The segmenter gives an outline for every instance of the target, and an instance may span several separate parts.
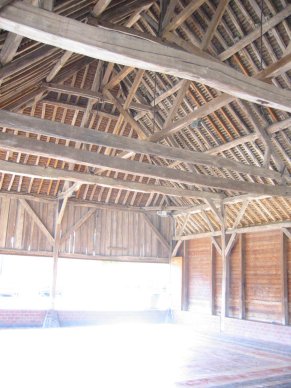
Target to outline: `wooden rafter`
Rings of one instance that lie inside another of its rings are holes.
[[[92,14],[96,17],[100,16],[105,10],[108,7],[112,0],[98,0],[95,5],[92,11]]]
[[[236,230],[231,229],[231,230],[226,229],[225,233],[229,235],[229,234],[233,234],[235,232],[239,234],[248,233],[253,233],[262,231],[279,230],[282,228],[290,228],[291,226],[291,221],[287,221],[285,222],[281,222],[264,224],[258,225],[239,228],[235,229]],[[221,231],[217,231],[213,232],[206,232],[198,233],[180,237],[178,236],[174,236],[173,240],[177,241],[178,239],[181,240],[189,240],[193,239],[200,238],[215,236],[221,236]]]
[[[112,104],[112,99],[106,96],[106,91],[103,93],[98,92],[87,89],[83,89],[66,85],[51,83],[42,83],[42,86],[49,91],[55,91],[61,93],[69,94],[98,100]],[[150,112],[152,111],[152,107],[148,105],[132,102],[129,104],[129,108],[139,111],[145,111]]]
[[[219,24],[224,12],[228,5],[229,1],[230,0],[220,0],[218,6],[214,15],[210,23],[204,36],[203,37],[201,44],[201,49],[203,50],[207,50],[213,36],[218,25]]]
[[[193,54],[189,54],[160,43],[153,43],[145,39],[141,42],[140,38],[133,35],[129,35],[110,30],[105,30],[100,27],[92,27],[59,15],[51,15],[40,9],[35,8],[18,1],[14,4],[6,7],[0,12],[0,27],[12,32],[17,31],[32,39],[36,38],[46,44],[56,44],[61,48],[87,55],[98,59],[117,62],[121,64],[155,71],[159,71],[202,83],[233,95],[233,96],[275,108],[291,112],[291,93],[286,91],[245,76],[235,70],[211,60],[205,59]],[[115,45],[117,35],[118,37],[118,47]],[[143,50],[136,49],[142,45]],[[286,8],[291,10],[291,5]],[[62,26],[66,24],[66,30]],[[55,39],[57,35],[59,39]]]
[[[271,29],[281,22],[291,14],[291,5],[289,4],[280,12],[279,12],[274,16],[265,22],[262,26],[262,32],[260,25],[252,32],[240,40],[235,44],[225,51],[218,56],[219,59],[223,61],[230,57],[234,54],[242,49],[261,36],[261,32],[263,34]]]
[[[6,133],[0,133],[0,146],[7,150],[58,159],[70,163],[75,163],[96,168],[104,168],[115,171],[143,176],[156,179],[163,179],[175,181],[180,183],[193,184],[226,190],[244,192],[258,194],[267,194],[277,196],[291,196],[291,187],[284,185],[271,185],[261,184],[222,178],[214,176],[210,176],[168,168],[146,163],[116,158],[83,150],[75,149],[56,144],[39,141],[24,137],[10,135]]]
[[[55,180],[61,180],[74,182],[78,185],[80,184],[98,185],[104,187],[110,187],[119,189],[123,189],[131,191],[136,191],[146,193],[157,193],[165,195],[194,198],[206,198],[221,199],[222,195],[218,193],[214,193],[201,191],[176,188],[165,186],[141,183],[133,181],[125,181],[118,179],[94,175],[73,171],[63,170],[46,167],[35,166],[19,164],[0,160],[0,172],[35,178]],[[60,198],[63,197],[61,193]]]
[[[198,164],[203,164],[215,167],[231,169],[248,174],[263,176],[280,180],[281,178],[281,173],[259,167],[242,164],[225,158],[207,155],[204,153],[185,150],[154,144],[140,140],[117,136],[112,134],[106,133],[60,124],[55,124],[49,121],[45,121],[41,119],[15,114],[10,112],[2,111],[0,118],[0,125],[4,127],[12,128],[30,133],[40,134],[82,143],[92,144],[96,144],[111,148],[119,149],[136,153],[146,154],[150,154],[169,159],[182,161],[187,163]]]
[[[204,0],[191,0],[189,4],[177,15],[172,19],[172,21],[165,26],[164,32],[172,31],[176,29],[187,19],[206,1]]]

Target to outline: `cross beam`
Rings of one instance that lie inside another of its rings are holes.
[[[19,1],[0,10],[0,28],[19,34],[46,44],[51,44],[63,49],[106,61],[153,71],[170,74],[177,77],[192,80],[204,84],[240,98],[256,103],[291,112],[291,92],[243,75],[237,71],[223,64],[218,63],[211,59],[203,58],[196,54],[190,54],[162,43],[155,42],[139,36],[126,34],[112,29],[90,26],[75,20],[51,13]],[[291,4],[285,8],[287,14],[291,9]]]

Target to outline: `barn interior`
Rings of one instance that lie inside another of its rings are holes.
[[[291,386],[291,162],[291,4],[284,0],[0,0],[0,325],[2,378],[5,388],[20,386],[24,380],[37,388],[44,373],[47,377],[42,386],[99,387],[194,387]],[[72,344],[78,351],[71,355]],[[14,373],[16,364],[21,374]]]

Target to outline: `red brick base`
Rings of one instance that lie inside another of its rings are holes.
[[[117,323],[126,321],[131,322],[152,322],[161,323],[165,322],[169,319],[169,315],[167,311],[150,310],[152,311],[116,312],[82,311],[58,311],[60,326],[91,325],[98,324]],[[21,327],[42,327],[47,311],[45,310],[0,310],[0,328]]]
[[[253,340],[273,342],[282,344],[291,345],[291,326],[285,326],[277,324],[266,323],[253,321],[230,318],[225,318],[224,325],[221,326],[220,316],[201,315],[190,312],[175,312],[174,317],[176,322],[191,325],[195,330],[212,334],[218,334],[222,333],[226,335],[236,337]]]
[[[195,330],[212,334],[218,334],[222,333],[230,336],[248,339],[260,340],[284,344],[291,345],[291,326],[285,326],[274,324],[229,318],[225,318],[224,327],[221,331],[220,316],[213,316],[197,314],[190,312],[175,312],[173,315],[175,322],[191,325]],[[61,326],[87,325],[125,322],[149,322],[164,323],[170,321],[170,317],[167,311],[161,311],[151,310],[153,311],[127,312],[110,312],[88,311],[58,311],[58,315]],[[19,327],[42,327],[47,311],[43,310],[0,310],[0,328]]]

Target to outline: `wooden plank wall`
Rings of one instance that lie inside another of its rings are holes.
[[[282,256],[281,244],[283,232],[278,230],[269,232],[251,233],[239,236],[230,256],[229,309],[228,313],[229,317],[275,323],[284,323],[284,296]],[[201,313],[219,315],[221,303],[221,258],[216,249],[211,256],[211,238],[200,238],[186,242],[186,259],[188,263],[189,275],[188,279],[189,310]],[[287,276],[289,312],[289,319],[287,323],[291,324],[291,239],[284,235],[288,268]],[[244,267],[240,261],[244,259]],[[210,264],[213,259],[213,265]],[[212,268],[214,272],[212,277]]]
[[[169,258],[169,252],[160,242],[150,227],[146,222],[142,213],[102,209],[96,209],[87,221],[77,230],[71,233],[69,238],[61,245],[60,256],[74,254],[93,256],[124,256],[137,257],[160,258]],[[80,219],[87,213],[89,209],[85,207],[69,205],[64,217],[62,224],[62,234],[64,234]],[[169,242],[171,235],[171,226],[170,219],[158,217],[157,215],[147,216],[150,220],[165,238]]]
[[[7,253],[16,251],[29,253],[32,252],[40,252],[42,256],[49,254],[54,249],[51,243],[47,238],[21,204],[19,200],[7,197],[0,197],[0,248],[6,249]],[[45,202],[30,201],[29,205],[33,211],[37,214],[40,220],[45,224],[48,231],[53,235],[54,227],[54,221],[55,207],[53,203]]]
[[[287,239],[287,256],[288,274],[288,304],[289,310],[288,308],[289,314],[289,322],[291,325],[291,239]]]
[[[147,215],[148,219],[146,223],[143,213],[105,209],[91,208],[69,204],[66,208],[61,226],[61,238],[67,235],[60,247],[60,257],[85,258],[92,259],[96,258],[105,259],[129,260],[168,261],[170,252],[156,235],[155,228],[163,236],[166,242],[171,241],[172,225],[170,218],[162,218],[154,214]],[[0,198],[0,253],[11,254],[23,254],[45,256],[51,256],[53,251],[53,243],[40,227],[36,221],[23,205],[20,200],[6,196]],[[54,236],[56,217],[56,204],[52,202],[26,201],[52,237]],[[74,230],[74,225],[88,213],[90,217],[78,228]],[[151,228],[150,223],[155,227]],[[66,233],[71,230],[71,233]]]

